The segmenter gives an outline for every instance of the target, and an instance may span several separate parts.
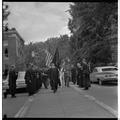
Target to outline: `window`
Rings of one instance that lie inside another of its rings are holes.
[[[117,71],[117,68],[105,68],[103,69],[101,70],[103,71]]]
[[[8,57],[8,50],[9,49],[5,48],[5,57]]]

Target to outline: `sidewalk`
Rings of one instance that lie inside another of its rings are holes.
[[[28,100],[27,105],[24,106],[22,110],[22,114],[17,117],[29,117],[40,118],[47,117],[51,118],[55,117],[66,118],[103,118],[114,118],[116,117],[109,112],[98,105],[92,101],[88,99],[78,92],[77,92],[73,89],[71,87],[67,88],[63,87],[65,88],[59,88],[57,92],[57,93],[54,94],[50,89],[44,89],[44,88],[40,90],[37,94],[33,96],[33,98],[29,101]],[[28,104],[28,102],[30,102],[30,104]]]

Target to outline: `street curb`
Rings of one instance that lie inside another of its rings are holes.
[[[70,87],[71,87],[76,90],[76,91],[81,92],[82,95],[85,95],[83,96],[87,98],[92,101],[93,101],[101,107],[109,112],[116,117],[118,117],[118,112],[109,106],[98,100],[94,97],[85,93],[84,94],[84,90],[83,92],[80,88],[78,88],[74,85],[70,85]]]
[[[28,99],[21,108],[16,114],[14,117],[15,118],[19,118],[24,117],[24,116],[26,113],[31,103],[34,99],[34,97],[32,96],[28,98]]]

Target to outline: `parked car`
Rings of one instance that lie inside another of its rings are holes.
[[[16,89],[23,88],[27,87],[26,86],[24,77],[25,75],[25,71],[21,71],[19,72],[18,73],[18,77],[16,81]],[[8,79],[9,77],[8,75],[6,79],[2,81],[2,86],[3,92],[4,92],[9,89],[8,83]]]
[[[102,86],[103,82],[117,82],[118,78],[118,71],[117,67],[113,66],[105,66],[101,67],[96,67],[94,68],[92,73],[90,75],[90,81],[93,82],[98,82],[100,86],[101,84]]]

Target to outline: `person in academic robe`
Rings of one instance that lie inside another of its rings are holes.
[[[32,85],[33,81],[33,75],[32,64],[29,64],[27,67],[26,74],[25,72],[25,76],[24,79],[25,77],[25,82],[27,86],[27,91],[29,96],[33,95],[34,92],[33,87],[33,83]]]
[[[86,59],[83,59],[82,61],[83,75],[83,84],[84,90],[88,90],[90,86],[90,78],[89,74],[90,74],[89,66],[86,61]]]
[[[52,63],[51,65],[50,74],[49,72],[50,76],[50,80],[52,84],[52,88],[54,93],[56,92],[58,88],[59,78],[59,71],[57,67],[56,67],[54,63]]]
[[[36,65],[33,65],[32,70],[32,84],[33,92],[36,93],[37,91],[37,80],[40,78],[37,78],[37,69]]]
[[[33,66],[36,68],[34,68],[34,72],[35,84],[35,92],[37,92],[39,90],[40,86],[41,78],[41,74],[37,66]]]
[[[77,83],[79,87],[83,87],[83,72],[81,63],[77,63]]]
[[[9,76],[8,80],[9,90],[10,93],[12,98],[17,97],[15,96],[16,90],[16,81],[18,76],[18,72],[15,70],[15,66],[13,65],[12,65],[9,72]]]

